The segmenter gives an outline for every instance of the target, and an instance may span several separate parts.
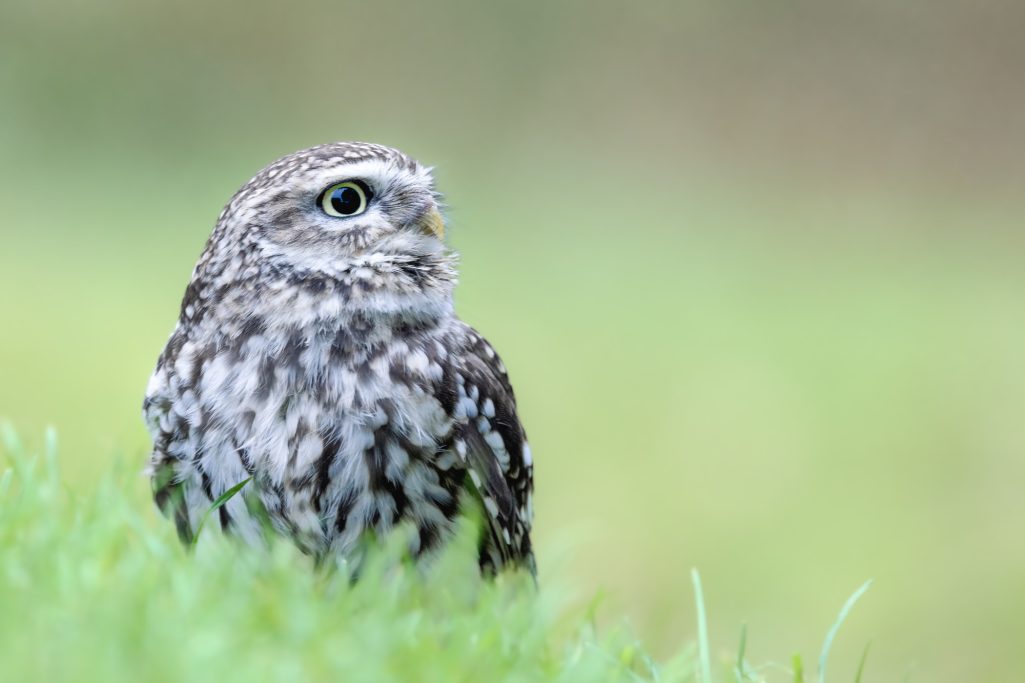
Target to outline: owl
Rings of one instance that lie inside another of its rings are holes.
[[[423,559],[451,537],[458,514],[469,504],[481,508],[484,519],[479,560],[485,573],[516,565],[535,571],[530,536],[532,517],[532,459],[505,366],[489,343],[455,315],[456,255],[445,245],[440,200],[429,168],[397,150],[376,144],[344,142],[322,145],[285,156],[263,169],[236,193],[222,211],[187,286],[176,325],[148,384],[142,411],[153,441],[149,467],[157,506],[174,521],[182,542],[191,543],[205,514],[226,533],[260,544],[268,526],[317,558],[357,561],[368,540],[404,523],[412,528],[411,553]],[[244,481],[239,493],[212,512],[213,502]]]

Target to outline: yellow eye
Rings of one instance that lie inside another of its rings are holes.
[[[321,195],[319,200],[322,210],[328,215],[338,217],[347,217],[357,215],[365,211],[371,194],[364,183],[357,181],[346,181],[328,187]]]

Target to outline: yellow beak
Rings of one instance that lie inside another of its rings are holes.
[[[445,229],[445,225],[443,217],[436,208],[432,208],[429,212],[424,215],[421,222],[421,226],[425,234],[430,234],[440,239],[444,239]]]

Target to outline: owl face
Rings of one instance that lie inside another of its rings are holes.
[[[264,258],[289,267],[328,272],[374,254],[428,253],[442,248],[444,225],[429,169],[394,149],[362,143],[336,143],[305,150],[280,159],[263,170],[236,194],[221,216],[221,223],[236,238],[254,243]]]

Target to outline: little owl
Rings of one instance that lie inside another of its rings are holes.
[[[243,481],[249,482],[212,515],[224,531],[258,544],[267,524],[315,557],[357,561],[365,540],[404,522],[414,529],[411,552],[421,557],[449,538],[461,508],[478,504],[484,517],[479,563],[487,572],[510,566],[534,567],[529,534],[532,516],[532,461],[505,367],[488,342],[454,314],[455,256],[443,243],[444,224],[430,169],[395,149],[367,143],[333,143],[290,154],[266,167],[233,196],[221,213],[184,294],[178,321],[145,392],[144,413],[153,441],[150,469],[157,506],[175,521],[180,538],[188,544],[214,501]]]

